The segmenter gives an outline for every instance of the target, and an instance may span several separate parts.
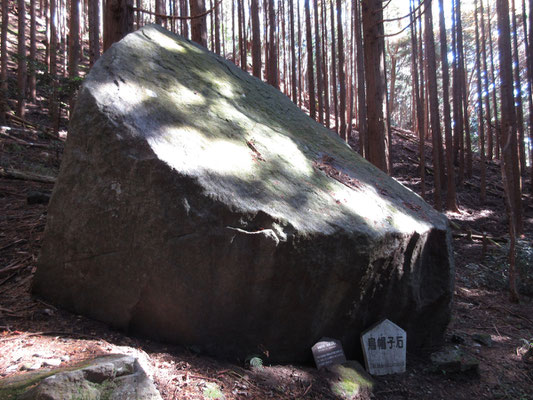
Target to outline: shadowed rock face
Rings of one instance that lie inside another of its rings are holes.
[[[287,97],[214,54],[157,26],[147,26],[116,43],[100,58],[85,81],[73,115],[60,174],[49,206],[47,227],[34,284],[34,293],[73,311],[155,339],[199,347],[210,354],[234,359],[267,352],[273,361],[303,361],[311,359],[311,347],[322,335],[341,339],[348,357],[360,355],[359,334],[368,326],[386,317],[407,330],[410,350],[439,341],[449,320],[453,281],[453,264],[450,234],[446,218],[413,193],[355,154],[336,136],[306,116]]]

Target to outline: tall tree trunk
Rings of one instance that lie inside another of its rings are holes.
[[[367,115],[368,121],[369,161],[385,172],[389,174],[387,135],[385,128],[383,108],[384,100],[384,67],[383,63],[384,41],[383,15],[382,0],[363,0],[362,5],[362,13],[364,48],[365,72],[367,95]],[[337,0],[339,4],[341,0]]]
[[[514,105],[513,84],[511,41],[509,17],[509,6],[507,2],[503,0],[497,0],[498,29],[499,31],[498,43],[500,64],[500,92],[502,113],[501,118],[500,141],[504,167],[504,174],[508,184],[511,203],[511,210],[508,211],[514,216],[514,223],[517,234],[522,234],[522,212],[521,197],[519,181],[519,172],[516,129],[516,110]]]
[[[100,55],[100,29],[99,25],[100,15],[100,0],[89,0],[89,62],[90,66],[94,65]]]
[[[244,8],[244,0],[237,0],[238,4],[238,11],[239,33],[239,43],[240,57],[241,67],[245,72],[247,69],[247,64],[246,41],[246,28]]]
[[[191,37],[193,41],[207,48],[207,16],[203,16],[198,18],[193,18],[191,21]],[[189,3],[191,16],[197,16],[205,13],[206,9],[205,6],[205,0],[190,0]]]
[[[478,14],[478,9],[477,0],[475,0],[475,34],[476,56],[477,89],[478,124],[478,130],[480,154],[481,159],[480,172],[480,200],[481,204],[484,204],[486,199],[486,176],[485,153],[485,127],[483,111],[483,101],[482,97],[483,93],[482,86],[481,59]]]
[[[313,67],[314,65],[313,58],[313,54],[312,39],[310,9],[309,0],[305,0],[304,6],[305,10],[306,28],[307,61],[308,88],[309,102],[309,107],[310,117],[316,120],[315,88]]]
[[[215,4],[214,17],[214,28],[215,30],[214,34],[215,44],[215,50],[216,54],[220,55],[221,53],[221,49],[220,26],[220,22],[221,8],[222,4],[216,4],[216,0],[215,0]],[[258,29],[259,31],[259,20],[257,20]],[[259,52],[260,50],[260,37],[259,39]],[[255,0],[257,6],[257,0]],[[257,18],[259,18],[258,16],[257,14]]]
[[[235,32],[235,2],[236,1],[232,0],[231,5],[232,3],[232,60],[234,64],[238,64],[236,62],[236,51]],[[266,28],[266,23],[265,26]]]
[[[297,101],[297,85],[296,64],[295,39],[294,14],[294,0],[289,0],[290,27],[290,38],[291,60],[291,88],[292,100],[296,105]]]
[[[35,103],[36,97],[36,71],[35,69],[37,60],[36,57],[36,0],[30,0],[30,56],[28,87],[31,100]]]
[[[456,0],[456,9],[455,7],[457,30],[457,43],[458,71],[459,76],[462,100],[464,129],[461,138],[461,144],[462,148],[461,155],[461,165],[463,165],[464,170],[464,174],[467,178],[472,176],[472,153],[469,115],[468,110],[468,102],[465,65],[464,51],[461,9],[461,0]],[[462,173],[460,173],[460,182],[462,186],[464,178]]]
[[[283,91],[289,98],[288,90],[289,88],[287,75],[287,60],[286,41],[285,4],[285,0],[279,0],[278,16],[281,21],[281,30],[280,35],[282,36],[278,40],[278,50],[283,53],[283,68],[282,72],[283,76]]]
[[[155,19],[155,23],[161,25],[163,22],[161,15],[165,14],[164,13],[162,2],[164,0],[155,0],[155,14],[156,12]]]
[[[317,87],[318,113],[318,120],[321,124],[324,122],[323,118],[324,114],[323,105],[323,90],[322,67],[322,62],[321,47],[320,34],[318,12],[318,0],[314,0],[314,11],[315,33],[315,47],[316,65]]]
[[[520,78],[520,66],[519,57],[518,38],[517,36],[518,32],[515,5],[515,0],[511,0],[512,23],[513,35],[512,33],[513,56],[513,62],[515,66],[514,71],[514,89],[516,109],[518,138],[519,161],[520,173],[521,174],[526,171],[526,161],[524,135],[524,122],[522,102],[522,92]]]
[[[522,3],[523,15],[524,43],[526,51],[528,83],[529,82],[528,86],[527,84],[528,92],[529,126],[530,151],[529,153],[530,159],[530,185],[533,189],[533,92],[532,86],[533,84],[533,41],[530,35],[529,39],[528,41],[527,26],[529,22],[529,34],[531,35],[533,31],[533,0],[529,0],[529,14],[526,22],[526,17],[525,0]]]
[[[332,39],[331,48],[331,64],[332,86],[333,97],[334,111],[335,129],[337,134],[340,134],[339,127],[339,118],[338,120],[339,112],[338,98],[337,81],[337,68],[336,45],[335,25],[334,12],[334,4],[332,0],[330,2],[331,35]]]
[[[26,21],[25,0],[18,0],[18,44],[17,48],[18,60],[18,97],[16,113],[19,117],[23,118],[25,113],[26,101],[26,89],[27,75],[26,54],[25,31],[26,24],[25,19]]]
[[[445,135],[446,149],[447,181],[447,187],[446,206],[447,210],[456,212],[458,209],[456,197],[455,174],[455,170],[453,162],[453,154],[452,133],[450,113],[451,114],[449,95],[449,88],[450,84],[448,59],[446,55],[448,54],[446,35],[446,31],[443,0],[439,0],[439,11],[440,39],[442,74],[443,106],[443,115]]]
[[[347,26],[347,30],[350,34],[350,39],[347,45],[348,62],[346,64],[348,93],[347,96],[347,132],[346,134],[348,142],[352,136],[352,128],[354,116],[354,81],[355,79],[354,72],[354,15],[353,10],[349,10],[349,6],[353,6],[353,2],[346,2],[346,18],[349,19],[349,25],[347,20],[346,22]]]
[[[252,71],[254,76],[261,78],[261,47],[260,30],[259,13],[259,9],[258,0],[251,0],[251,11],[252,33]]]
[[[459,173],[458,175],[459,185],[462,186],[464,181],[464,149],[463,145],[464,129],[463,113],[462,100],[463,100],[461,87],[462,79],[460,76],[461,72],[459,65],[460,59],[458,45],[458,30],[456,6],[458,0],[453,0],[452,23],[452,47],[454,56],[452,72],[453,78],[453,121],[454,119],[453,136],[454,162],[459,165]]]
[[[9,18],[8,1],[1,1],[2,12],[2,16],[1,49],[0,72],[0,90],[6,94],[8,89],[7,74],[7,64],[8,60],[7,45],[7,37],[9,22]]]
[[[416,22],[414,11],[415,9],[414,4],[414,0],[410,0],[410,11],[411,46],[412,62],[412,66],[414,81],[414,95],[416,107],[416,117],[417,125],[416,123],[419,139],[419,173],[421,181],[421,196],[425,199],[425,166],[424,143],[425,132],[424,123],[424,111],[421,98],[419,68],[419,63]]]
[[[189,15],[188,10],[188,4],[187,0],[180,0],[180,12],[181,16],[185,16],[185,17]],[[188,39],[189,37],[189,30],[188,21],[186,20],[182,20],[181,23],[181,28],[182,36],[183,36]]]
[[[359,145],[359,153],[364,157],[368,157],[368,147],[367,126],[366,103],[365,83],[364,66],[364,58],[362,38],[361,27],[360,4],[359,0],[353,0],[355,19],[356,60],[357,68],[357,77],[358,119]]]
[[[302,55],[302,31],[301,27],[300,8],[300,1],[297,1],[297,13],[298,19],[297,17],[298,35],[298,106],[302,108],[302,101],[303,91],[302,84],[303,86],[302,59],[301,61]]]
[[[395,46],[394,51],[390,52],[390,46],[386,47],[389,49],[390,67],[391,72],[390,77],[390,92],[388,104],[388,108],[391,115],[395,112],[396,100],[395,96],[396,90],[397,63],[397,56],[400,42],[397,42]]]
[[[103,50],[105,51],[115,42],[120,40],[129,33],[133,31],[133,0],[107,0],[106,5],[106,11],[104,14],[104,23]]]
[[[78,77],[79,73],[80,43],[80,24],[79,5],[78,0],[71,0],[70,18],[69,35],[69,63],[68,67],[69,77],[71,80]],[[72,98],[70,100],[70,111],[72,111],[74,104],[74,94],[72,94]]]
[[[497,131],[500,130],[500,125],[498,113],[498,105],[496,93],[495,64],[495,58],[493,52],[493,42],[491,22],[490,2],[487,2],[487,16],[489,43],[490,56],[491,76],[491,80],[493,83],[492,95],[494,114],[494,118],[496,130],[496,134],[494,138],[493,149],[489,151],[489,159],[492,159],[492,155],[494,154],[494,158],[499,159],[500,157],[500,136]]]
[[[322,70],[319,72],[323,75],[324,81],[324,99],[325,119],[326,127],[330,129],[330,104],[328,70],[328,62],[327,39],[327,23],[326,4],[325,0],[321,2],[321,40],[322,65]]]
[[[5,124],[6,122],[6,115],[9,110],[7,102],[8,85],[7,78],[7,33],[9,22],[8,1],[2,1],[1,4],[2,9],[1,42],[0,72],[0,123]]]
[[[442,148],[439,111],[439,105],[437,87],[437,71],[433,28],[432,11],[432,0],[425,0],[425,8],[424,15],[425,27],[424,31],[427,63],[427,76],[430,107],[430,121],[432,137],[433,151],[434,179],[435,198],[434,196],[435,207],[438,211],[442,210],[441,187],[441,169],[440,164],[439,149]]]
[[[514,267],[514,238],[521,233],[521,227],[522,211],[520,195],[520,189],[518,183],[518,167],[516,133],[516,112],[514,104],[511,44],[509,13],[509,3],[505,0],[496,0],[499,33],[498,42],[500,61],[501,120],[500,139],[502,155],[502,177],[506,194],[508,200],[507,205],[509,216],[510,233],[511,239],[509,279],[511,300],[518,301]]]
[[[275,21],[275,9],[274,0],[268,0],[269,8],[268,12],[269,18],[269,45],[268,60],[269,64],[268,73],[268,83],[275,87],[279,89],[279,83],[278,62],[276,40],[275,30],[276,26]]]
[[[49,105],[49,113],[54,133],[57,133],[59,129],[60,115],[58,93],[58,72],[57,63],[58,41],[58,35],[56,22],[57,20],[57,0],[50,0],[50,16],[49,20],[50,24],[50,40],[49,51],[50,60],[49,64],[50,68],[50,74],[52,81],[52,92]]]
[[[481,50],[483,65],[483,89],[484,97],[483,95],[485,109],[486,133],[488,156],[489,160],[492,159],[493,143],[493,131],[491,113],[488,78],[489,78],[487,63],[486,40],[484,14],[483,0],[480,0],[480,7],[479,11],[480,17],[481,39]]]
[[[346,132],[346,82],[344,68],[344,62],[345,58],[344,53],[344,42],[342,22],[343,21],[342,14],[342,0],[336,0],[337,13],[338,51],[338,67],[339,101],[339,110],[338,108],[340,122],[339,127],[339,133],[343,140],[347,141]]]

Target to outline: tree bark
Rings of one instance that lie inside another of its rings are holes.
[[[439,105],[437,87],[437,71],[434,39],[432,13],[432,0],[425,0],[425,6],[424,15],[425,27],[424,31],[427,63],[427,76],[430,107],[430,123],[432,136],[433,152],[434,176],[434,191],[435,195],[434,199],[435,207],[438,211],[442,211],[441,186],[441,182],[442,178],[440,165],[439,148],[442,148],[439,111]]]
[[[308,90],[309,102],[309,107],[310,117],[316,120],[315,88],[314,75],[314,69],[312,39],[310,9],[309,0],[305,0],[304,6],[305,10],[306,28],[307,59]]]
[[[342,139],[346,141],[347,140],[346,133],[346,83],[344,67],[345,56],[344,55],[344,39],[342,21],[342,0],[336,0],[337,14],[337,32],[338,38],[337,42],[338,48],[338,73],[339,95],[339,107],[338,111],[340,123],[339,126],[339,133]]]
[[[246,41],[245,23],[244,4],[244,0],[237,0],[238,8],[238,23],[239,25],[238,29],[239,35],[239,48],[241,69],[246,71],[247,67]]]
[[[533,0],[529,0],[529,14],[526,22],[526,17],[525,0],[522,3],[523,13],[524,38],[525,37],[524,43],[526,50],[527,68],[528,82],[529,80],[528,89],[529,122],[530,160],[533,160],[533,91],[532,87],[533,83],[533,41],[530,36],[528,42],[527,27],[529,22],[529,34],[531,35],[533,31]],[[533,161],[530,161],[530,185],[533,189]]]
[[[419,173],[421,181],[421,196],[425,199],[425,164],[424,145],[423,147],[425,130],[424,127],[424,111],[420,94],[420,82],[418,60],[419,62],[418,53],[418,48],[416,26],[416,22],[414,12],[414,0],[410,0],[410,8],[411,12],[410,17],[411,41],[412,67],[414,82],[414,101],[416,105],[416,124],[419,140]]]
[[[57,13],[57,0],[50,0],[50,39],[49,52],[50,60],[49,64],[52,83],[52,91],[49,104],[49,111],[53,132],[57,134],[59,127],[60,116],[59,113],[58,90],[58,80],[57,57],[58,44],[56,19]]]
[[[195,18],[191,20],[191,39],[195,42],[207,48],[207,17],[205,15],[199,18]],[[190,12],[192,16],[200,15],[206,12],[205,4],[205,0],[190,0],[189,4],[190,8]]]
[[[503,165],[502,171],[504,183],[504,187],[507,187],[507,196],[510,201],[508,212],[510,216],[510,225],[516,229],[516,234],[521,234],[523,229],[522,224],[522,212],[521,197],[519,181],[519,171],[517,150],[516,123],[516,111],[514,103],[513,86],[512,58],[509,13],[509,3],[505,0],[497,0],[496,2],[498,21],[498,28],[499,32],[498,43],[500,66],[500,77],[501,119],[500,140]]]
[[[276,41],[275,28],[276,27],[275,20],[275,9],[274,0],[269,0],[268,2],[269,8],[268,12],[269,20],[269,45],[268,60],[269,64],[268,73],[268,83],[275,87],[279,89],[279,83],[278,62]]]
[[[367,107],[369,154],[368,160],[386,173],[389,173],[387,135],[385,131],[384,115],[383,111],[384,99],[384,67],[383,63],[384,41],[383,16],[382,0],[363,0],[362,5],[362,13],[364,48],[365,70],[365,77],[367,93]],[[341,0],[337,0],[339,4]]]
[[[100,30],[99,26],[100,14],[100,0],[89,0],[89,60],[90,66],[94,65],[100,55]]]
[[[35,103],[36,97],[36,61],[37,63],[36,56],[37,56],[36,51],[36,0],[30,0],[30,54],[29,58],[30,62],[29,68],[28,89],[31,100]]]
[[[457,36],[458,38],[458,30],[456,4],[458,0],[453,0],[452,23],[452,49],[454,55],[452,71],[453,77],[453,121],[454,119],[453,136],[454,161],[459,167],[459,173],[458,175],[459,185],[462,186],[464,181],[464,148],[463,146],[464,128],[463,114],[462,99],[463,101],[461,84],[462,80],[460,76],[461,73],[459,65],[460,61]]]
[[[339,121],[338,116],[339,114],[337,82],[337,68],[336,45],[335,25],[334,10],[334,5],[333,0],[331,0],[330,3],[331,35],[332,39],[331,48],[331,64],[332,86],[333,98],[334,110],[335,130],[337,134],[340,134],[339,127]]]
[[[449,98],[449,88],[450,84],[448,59],[446,55],[448,54],[446,35],[446,31],[443,0],[439,0],[439,10],[440,39],[441,53],[442,75],[443,105],[443,114],[446,148],[447,182],[446,209],[457,213],[458,209],[456,197],[455,174],[455,169],[453,163],[453,151],[452,136],[451,117],[450,119],[451,110]]]
[[[360,4],[359,0],[353,0],[355,17],[355,30],[356,52],[357,77],[358,119],[359,145],[359,152],[364,158],[368,157],[368,144],[367,125],[366,102],[365,83],[364,62],[364,58],[362,38],[361,27]]]
[[[133,4],[132,0],[106,0],[106,11],[104,14],[104,25],[103,50],[105,51],[114,43],[120,40],[129,33],[133,31]]]
[[[323,77],[324,106],[325,118],[325,124],[327,128],[330,128],[330,110],[329,89],[328,68],[327,35],[327,23],[326,4],[325,0],[321,2],[320,24],[321,30],[321,45],[322,63],[322,67],[320,73]]]
[[[321,47],[320,34],[318,12],[318,0],[314,0],[314,12],[315,34],[315,46],[316,66],[317,88],[318,112],[318,120],[322,125],[324,121],[323,98],[323,90],[322,67],[322,62]]]
[[[476,56],[477,89],[478,124],[478,130],[480,149],[480,155],[481,159],[480,168],[480,203],[484,205],[486,198],[486,175],[485,152],[485,127],[483,111],[482,86],[481,59],[478,14],[478,9],[477,0],[475,0],[475,8],[474,12],[475,16],[475,34]]]
[[[493,41],[491,23],[490,7],[490,3],[488,1],[487,6],[487,16],[489,43],[490,56],[491,76],[491,80],[493,83],[492,95],[494,114],[494,125],[496,128],[496,133],[494,136],[493,147],[489,151],[489,159],[495,158],[498,159],[500,158],[500,136],[498,133],[500,126],[498,108],[498,104],[497,99],[496,92],[495,65],[495,58],[493,52]]]
[[[518,32],[515,5],[515,0],[511,0],[512,29],[513,29],[512,39],[513,53],[513,62],[515,66],[514,70],[514,90],[517,121],[518,141],[519,159],[520,175],[526,171],[526,161],[524,135],[524,122],[522,102],[522,92],[520,78],[520,66],[519,57],[518,38],[517,36]]]
[[[221,55],[221,49],[220,26],[220,22],[221,8],[222,4],[221,3],[215,6],[214,15],[214,25],[215,33],[214,31],[215,46],[215,50],[216,54]],[[259,25],[259,17],[257,14],[257,20],[259,43],[259,54],[260,52],[260,48]],[[253,0],[257,5],[258,0]],[[262,69],[260,65],[259,70]],[[260,53],[259,56],[260,58]]]
[[[298,95],[297,86],[296,63],[297,62],[296,58],[295,47],[295,38],[294,15],[294,0],[289,0],[290,27],[290,37],[291,59],[291,88],[292,100],[296,105],[297,101],[297,93]]]
[[[189,28],[188,21],[186,20],[182,20],[181,23],[181,35],[188,39],[189,37]],[[180,0],[180,10],[181,16],[185,17],[189,15],[188,10],[188,4],[187,0]]]
[[[68,67],[69,77],[71,79],[78,77],[79,73],[80,43],[80,36],[79,32],[80,28],[80,22],[79,5],[78,0],[71,0],[70,18],[69,35],[69,63]],[[70,101],[70,110],[72,111],[74,103],[74,93]]]
[[[492,159],[493,140],[493,136],[491,112],[488,80],[489,74],[487,66],[486,37],[485,30],[484,13],[483,0],[480,0],[480,7],[479,11],[480,17],[481,43],[481,50],[483,65],[483,86],[485,113],[486,128],[487,150],[489,160]]]
[[[259,9],[258,0],[251,0],[251,12],[252,34],[252,72],[255,77],[261,78],[261,47],[260,30],[259,13]]]
[[[25,2],[24,0],[18,0],[18,40],[17,44],[18,64],[18,94],[16,114],[20,117],[24,118],[26,103],[26,95],[27,71],[26,54],[25,31],[26,24],[25,19],[26,19]]]
[[[8,32],[9,20],[8,1],[1,1],[2,13],[2,21],[1,44],[1,49],[0,72],[0,89],[6,94],[8,89],[7,74],[7,64],[8,60],[7,47],[7,34]]]

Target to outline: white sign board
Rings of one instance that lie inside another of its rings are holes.
[[[373,375],[384,375],[405,372],[406,366],[406,332],[401,328],[387,319],[385,319],[367,330],[361,336],[361,340],[365,361],[367,371]]]

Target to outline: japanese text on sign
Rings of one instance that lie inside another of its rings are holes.
[[[390,336],[384,337],[386,336],[381,336],[377,338],[377,339],[373,337],[369,337],[367,340],[368,350],[384,350],[396,348],[400,349],[404,347],[404,341],[402,336],[395,336],[397,337]]]

